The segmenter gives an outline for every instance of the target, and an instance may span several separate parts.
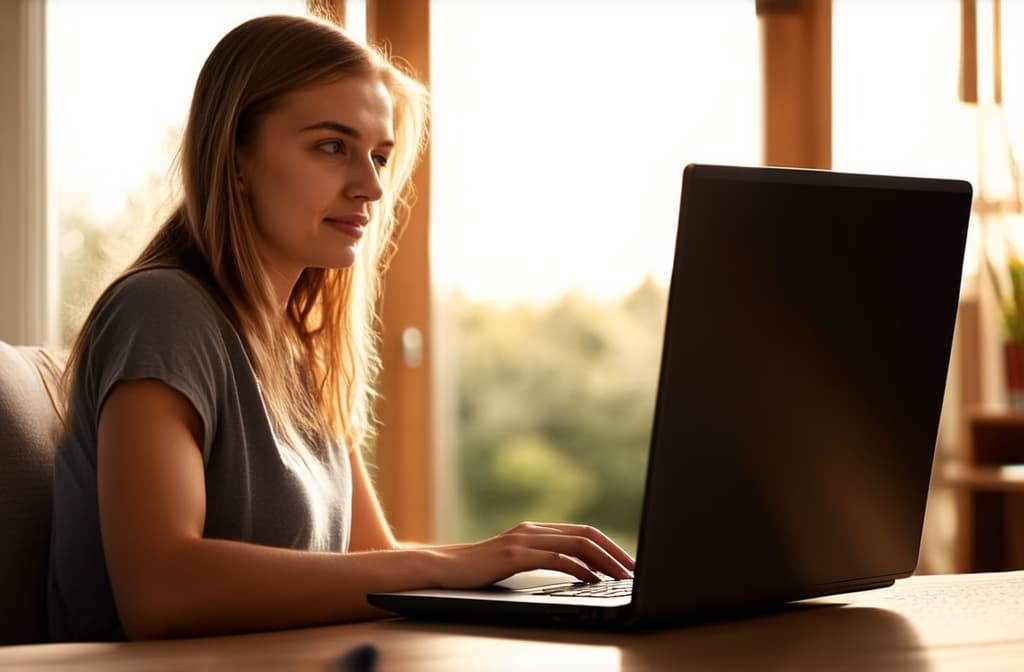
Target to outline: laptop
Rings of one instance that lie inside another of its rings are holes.
[[[886,586],[913,573],[916,567],[959,296],[972,189],[965,181],[782,168],[690,165],[685,168],[634,576],[631,581],[611,582],[611,596],[566,595],[576,585],[562,577],[554,587],[501,584],[476,590],[419,590],[368,594],[369,603],[408,617],[456,621],[509,620],[533,624],[618,627],[717,617],[809,598]]]

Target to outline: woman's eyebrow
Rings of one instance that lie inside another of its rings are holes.
[[[334,121],[324,120],[302,128],[300,132],[304,132],[314,130],[330,130],[357,140],[362,140],[361,134],[355,129],[349,126]],[[379,146],[386,147],[394,147],[394,141],[390,139],[379,143]]]

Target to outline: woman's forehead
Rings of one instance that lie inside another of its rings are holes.
[[[285,96],[279,111],[288,125],[304,128],[309,125],[330,122],[353,128],[375,145],[393,140],[393,103],[387,87],[378,77],[347,77],[342,79],[298,89]]]

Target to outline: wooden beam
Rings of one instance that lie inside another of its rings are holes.
[[[992,0],[993,20],[993,102],[997,105],[1002,105],[1003,101],[1002,90],[1002,60],[1001,37],[1001,5],[1000,0]]]
[[[428,153],[422,160],[413,178],[416,200],[386,278],[381,310],[383,325],[381,352],[383,368],[378,387],[380,394],[376,409],[380,427],[375,447],[376,485],[385,511],[399,539],[425,542],[434,540],[434,490],[435,476],[432,458],[431,369],[431,304],[429,254],[430,167]],[[383,46],[388,53],[407,64],[424,84],[429,80],[429,0],[367,0],[367,43]]]
[[[961,0],[960,68],[959,79],[959,93],[961,101],[967,103],[978,103],[977,79],[978,75],[977,54],[977,37],[976,0]]]
[[[767,165],[829,169],[832,163],[831,134],[831,0],[758,0],[756,4],[761,34],[763,96],[763,162]]]

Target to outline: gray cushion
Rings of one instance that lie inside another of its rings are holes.
[[[60,428],[57,412],[59,363],[38,347],[16,347],[0,342],[0,548],[0,645],[45,641],[47,637],[46,595],[52,503],[51,502],[54,452]]]

